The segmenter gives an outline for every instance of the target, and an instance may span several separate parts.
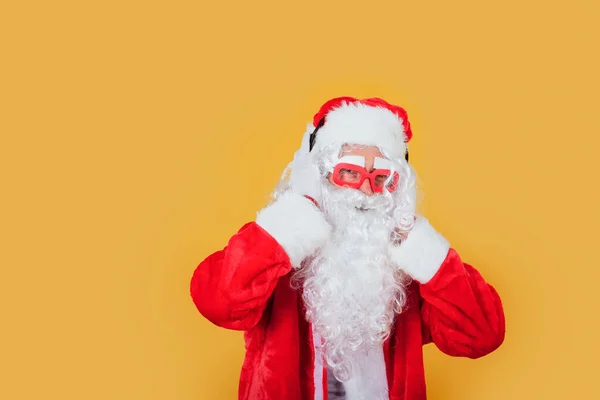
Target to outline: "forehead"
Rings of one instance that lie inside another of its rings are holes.
[[[368,159],[376,157],[382,158],[386,158],[385,157],[378,147],[374,146],[369,146],[354,144],[344,144],[341,149],[341,155],[351,155],[362,156]]]

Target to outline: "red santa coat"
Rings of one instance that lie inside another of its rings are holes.
[[[239,400],[303,400],[326,399],[327,371],[315,356],[311,324],[306,321],[301,291],[290,288],[290,277],[293,272],[292,251],[286,249],[269,231],[255,221],[244,225],[230,240],[225,248],[211,255],[198,265],[191,280],[191,296],[199,312],[214,324],[224,328],[243,331],[246,345],[246,355],[241,371],[239,390]],[[384,354],[390,400],[426,400],[422,345],[432,342],[443,352],[451,356],[479,358],[498,348],[504,340],[505,326],[503,310],[498,294],[473,267],[463,262],[457,252],[451,248],[445,248],[438,246],[445,254],[428,276],[418,271],[412,275],[418,278],[408,288],[407,303],[402,313],[396,317],[390,337],[384,344]],[[417,255],[436,253],[426,246],[412,252]],[[433,229],[425,222],[413,237],[423,236],[422,232]],[[423,242],[423,238],[408,242],[408,246]],[[406,264],[405,269],[411,272],[411,266]]]

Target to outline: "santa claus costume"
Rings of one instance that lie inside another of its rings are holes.
[[[408,161],[407,145],[413,135],[405,110],[378,98],[364,99],[341,97],[326,102],[317,113],[305,133],[301,145],[275,193],[273,201],[258,212],[256,220],[244,224],[223,249],[209,256],[197,266],[191,281],[191,296],[199,312],[213,323],[223,328],[244,331],[246,351],[239,384],[239,400],[311,400],[315,399],[380,400],[424,400],[426,396],[422,347],[431,342],[449,356],[479,358],[497,349],[504,340],[505,324],[501,299],[475,268],[464,262],[447,240],[422,216],[417,215],[415,173]],[[380,151],[374,155],[361,150],[374,147]]]

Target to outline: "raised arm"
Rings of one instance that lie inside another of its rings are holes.
[[[212,254],[199,264],[193,274],[190,287],[191,296],[197,308],[202,315],[216,325],[229,329],[246,330],[256,325],[264,313],[271,295],[280,277],[285,276],[293,267],[299,267],[302,260],[318,247],[328,237],[330,229],[322,214],[310,200],[293,192],[286,192],[276,201],[259,212],[256,221],[245,224],[229,241],[225,248]]]
[[[419,218],[405,242],[393,250],[394,258],[400,267],[418,282],[422,300],[421,311],[423,326],[423,343],[434,342],[439,349],[448,355],[475,358],[481,357],[497,349],[503,342],[505,335],[505,317],[500,297],[494,288],[488,284],[476,269],[462,261],[459,255],[439,233],[423,218]]]

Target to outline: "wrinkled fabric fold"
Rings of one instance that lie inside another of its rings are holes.
[[[314,400],[316,390],[323,390],[325,382],[315,382],[315,357],[311,326],[306,320],[301,291],[291,287],[292,268],[288,255],[278,242],[256,223],[252,222],[245,225],[230,240],[225,248],[212,254],[198,265],[191,280],[191,296],[199,312],[213,323],[224,328],[244,331],[246,355],[241,371],[239,390],[239,400]],[[450,249],[434,276],[426,283],[412,282],[407,289],[407,303],[402,313],[396,316],[390,336],[384,344],[383,349],[390,400],[425,400],[426,392],[422,346],[432,342],[444,353],[454,356],[477,358],[488,354],[500,346],[504,339],[505,323],[502,305],[497,293],[472,266],[463,263],[455,249]]]

